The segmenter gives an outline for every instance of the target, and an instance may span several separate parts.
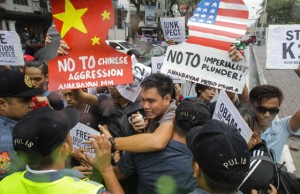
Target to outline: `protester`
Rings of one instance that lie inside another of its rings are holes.
[[[127,136],[135,134],[135,132],[133,128],[129,122],[128,119],[132,114],[138,112],[143,113],[143,111],[139,100],[134,101],[136,102],[131,102],[122,96],[121,95],[115,86],[108,86],[108,93],[99,94],[99,96],[86,93],[81,90],[71,90],[76,100],[80,101],[79,102],[88,104],[92,106],[98,106],[99,113],[102,115],[101,124],[106,125],[114,137],[120,137]]]
[[[80,102],[79,101],[75,99],[71,90],[64,90],[60,92],[63,94],[65,101],[66,99],[67,105],[68,107],[72,107],[76,109],[80,114],[80,120],[79,122],[84,124],[96,130],[99,130],[98,126],[100,119],[101,116],[98,110],[97,106],[92,106],[88,104]]]
[[[258,125],[257,120],[253,111],[249,109],[244,109],[241,114],[245,120],[249,127],[253,132],[252,136],[248,143],[248,147],[250,151],[251,156],[251,160],[249,172],[238,189],[244,194],[250,194],[252,189],[255,189],[261,193],[266,193],[271,183],[275,190],[278,190],[279,186],[279,176],[275,162],[271,152],[267,147],[265,141],[261,139],[258,130]]]
[[[138,185],[136,193],[140,194],[145,193],[154,193],[158,190],[162,193],[168,193],[167,190],[172,190],[174,194],[176,193],[181,194],[190,192],[198,186],[193,176],[191,152],[186,145],[186,135],[191,128],[199,125],[203,125],[210,117],[210,113],[208,107],[203,103],[188,101],[184,101],[177,107],[174,122],[174,132],[171,139],[164,150],[158,152],[142,153],[125,152],[122,158],[117,164],[116,169],[118,177],[125,177],[134,173],[138,173]],[[174,181],[174,185],[167,185],[160,182],[162,177],[167,177]]]
[[[42,90],[39,88],[33,88],[30,81],[26,77],[23,73],[17,70],[1,70],[0,73],[0,138],[0,180],[8,175],[20,170],[24,170],[25,166],[22,162],[16,155],[13,149],[12,133],[14,125],[16,124],[18,120],[22,119],[27,113],[33,109],[34,104],[31,97],[42,94]]]
[[[258,125],[258,131],[260,134],[261,139],[265,140],[268,148],[273,150],[275,154],[275,159],[277,163],[279,163],[283,148],[287,141],[289,136],[296,133],[300,127],[300,110],[299,110],[291,116],[286,117],[278,120],[275,119],[275,116],[279,113],[280,107],[284,97],[282,91],[278,87],[270,85],[260,85],[255,87],[251,90],[249,95],[251,107],[253,110],[257,119]]]
[[[108,193],[102,184],[86,180],[79,180],[84,177],[77,171],[65,169],[65,162],[72,150],[72,140],[69,131],[78,123],[79,117],[78,112],[71,108],[67,108],[59,112],[49,107],[43,107],[32,111],[16,124],[13,131],[13,142],[15,151],[27,161],[26,170],[23,172],[17,172],[7,177],[0,182],[0,189],[2,194],[19,193],[100,193],[104,194]],[[94,161],[94,165],[102,174],[108,189],[111,193],[124,193],[120,185],[117,180],[110,162],[111,158],[110,145],[107,140],[99,135],[92,141],[96,156]]]
[[[205,85],[198,83],[197,83],[195,87],[195,91],[197,94],[197,98],[199,99],[208,105],[214,97],[216,94],[217,90],[216,88]]]
[[[83,103],[81,103],[78,101],[74,99],[73,95],[71,90],[64,90],[62,91],[61,91],[67,103],[67,107],[71,107],[76,109],[80,115],[80,119],[79,122],[83,124],[96,130],[99,130],[98,125],[101,116],[96,106],[91,106],[87,104]],[[82,148],[78,149],[75,149],[72,151],[70,163],[69,167],[79,170],[82,174],[88,177],[92,180],[99,180],[98,174],[96,170],[94,169],[93,171],[92,165],[85,155],[86,150]]]
[[[36,88],[40,88],[45,92],[41,95],[44,97],[48,97],[46,98],[39,98],[39,101],[46,101],[52,107],[57,110],[60,110],[64,108],[64,105],[62,100],[61,95],[54,91],[52,92],[48,91],[48,81],[49,83],[48,74],[48,67],[46,63],[46,62],[39,61],[35,60],[31,60],[31,61],[26,62],[24,68],[24,72],[31,82],[32,86]]]
[[[187,143],[193,154],[193,159],[194,177],[196,177],[198,184],[198,188],[194,190],[191,194],[203,193],[207,194],[211,193],[226,194],[236,193],[238,187],[247,174],[250,162],[250,155],[247,147],[247,143],[235,128],[220,121],[214,120],[213,119],[206,122],[201,128],[201,125],[192,129],[197,131],[193,138],[187,139]]]
[[[32,60],[27,62],[26,61],[25,66],[24,73],[29,77],[32,84],[35,88],[41,88],[44,92],[43,96],[46,96],[50,94],[50,93],[48,90],[48,67],[46,63],[35,60]]]
[[[175,100],[171,100],[173,89],[173,83],[171,78],[159,73],[155,73],[150,75],[143,80],[141,84],[142,89],[140,94],[141,102],[147,118],[146,117],[147,123],[143,118],[139,116],[141,114],[132,114],[132,125],[135,130],[141,132],[149,132],[134,135],[126,137],[118,137],[114,138],[105,130],[101,131],[108,137],[111,142],[114,149],[118,150],[134,152],[140,152],[159,151],[164,149],[168,143],[172,136],[173,132],[173,121],[175,113],[176,105]]]

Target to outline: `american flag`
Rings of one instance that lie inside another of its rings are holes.
[[[202,0],[197,6],[192,17],[188,20],[189,32],[189,38],[187,41],[188,43],[197,44],[201,45],[215,48],[223,50],[228,50],[231,43],[237,40],[236,39],[241,37],[245,34],[247,27],[247,21],[249,13],[247,7],[242,0]]]

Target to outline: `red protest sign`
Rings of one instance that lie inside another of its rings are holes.
[[[106,85],[114,85],[130,83],[133,81],[132,72],[132,64],[130,56],[117,51],[105,43],[109,28],[114,24],[114,12],[111,0],[91,0],[87,1],[77,0],[51,0],[53,18],[56,28],[60,33],[63,40],[67,42],[71,49],[68,51],[68,55],[62,56],[61,55],[50,61],[48,65],[49,71],[49,90],[71,89],[80,88],[94,87]]]

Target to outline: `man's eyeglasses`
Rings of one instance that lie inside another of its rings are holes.
[[[269,115],[274,115],[278,114],[280,110],[278,109],[280,108],[268,108],[261,106],[255,106],[256,111],[260,112],[260,113],[264,114],[268,112],[271,114]]]

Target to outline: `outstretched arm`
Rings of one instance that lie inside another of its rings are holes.
[[[79,101],[93,106],[97,106],[98,104],[98,97],[96,95],[90,94],[85,92],[80,89],[78,89],[74,90],[76,89],[72,90],[72,93],[76,100],[80,100]]]
[[[159,126],[153,133],[146,133],[138,134],[126,137],[119,137],[115,138],[115,149],[118,150],[134,152],[144,152],[159,151],[164,149],[170,140],[173,134],[173,129],[174,125],[172,121],[168,121],[161,124]],[[107,129],[103,128],[100,124],[99,127],[100,131],[105,134],[107,138],[111,137],[111,136]]]
[[[90,136],[93,138],[92,143],[96,155],[93,164],[94,167],[98,169],[101,173],[103,177],[107,190],[113,194],[125,194],[117,178],[113,168],[111,164],[111,146],[109,142],[105,136],[103,135],[97,135],[93,136]]]
[[[290,121],[290,125],[291,129],[293,132],[297,132],[300,128],[300,110],[299,110],[291,117],[289,123]]]

